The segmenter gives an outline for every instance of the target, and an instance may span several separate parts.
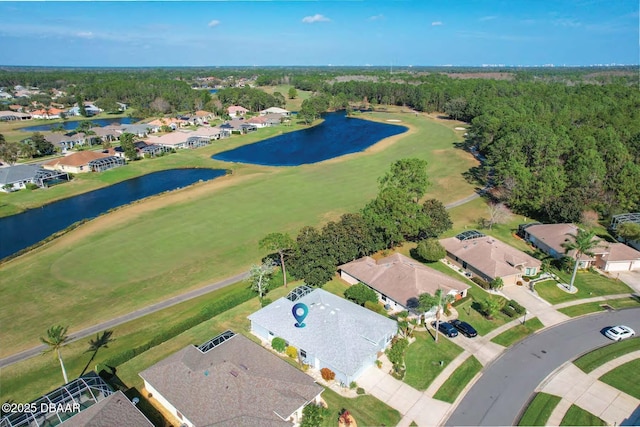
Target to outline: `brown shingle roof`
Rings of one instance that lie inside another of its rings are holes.
[[[121,391],[117,391],[86,409],[73,416],[61,424],[61,427],[112,427],[116,426],[121,427],[143,427],[147,426],[152,427],[153,425],[132,403]]]
[[[219,425],[278,426],[291,425],[283,421],[324,390],[308,376],[242,335],[236,335],[205,353],[194,346],[187,347],[140,373],[141,377],[147,382],[190,421],[199,426]]]
[[[489,236],[477,238],[462,241],[455,237],[440,240],[440,242],[447,252],[467,263],[490,278],[502,277],[509,276],[523,272],[518,266],[527,267],[541,267],[541,262],[531,256],[508,245],[501,241]]]
[[[608,255],[606,255],[606,259],[608,262],[623,261],[631,261],[640,259],[640,252],[622,243],[608,243],[607,245]]]
[[[397,253],[377,261],[370,257],[364,257],[341,266],[338,268],[397,302],[406,306],[410,299],[417,298],[423,293],[434,295],[437,290],[441,289],[446,293],[453,291],[459,292],[469,288],[470,286],[403,255]]]
[[[575,235],[578,231],[578,227],[576,225],[569,223],[564,223],[560,224],[538,224],[527,227],[526,232],[540,241],[543,242],[554,250],[559,254],[565,254],[565,249],[561,246],[566,240],[572,238],[567,234],[571,234]],[[607,252],[603,247],[597,247],[592,250],[595,254]],[[579,260],[584,260],[593,261],[595,258],[582,254]],[[570,251],[567,255],[575,259],[575,251]]]
[[[52,160],[43,164],[47,166],[55,167],[59,165],[63,165],[67,166],[74,167],[85,165],[89,163],[89,161],[106,157],[110,154],[91,151],[81,151],[70,155]]]

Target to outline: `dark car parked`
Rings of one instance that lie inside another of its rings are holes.
[[[447,322],[440,322],[438,326],[438,330],[443,334],[451,338],[457,336],[458,332],[454,326]],[[436,326],[436,322],[433,322],[432,325],[435,329]]]
[[[473,337],[477,336],[477,332],[471,325],[466,322],[456,319],[449,322],[464,335],[468,337]]]

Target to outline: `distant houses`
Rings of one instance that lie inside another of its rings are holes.
[[[198,346],[190,345],[139,373],[144,381],[144,387],[149,396],[176,418],[179,424],[185,426],[294,426],[300,423],[304,406],[311,402],[320,403],[320,395],[324,389],[309,376],[247,338],[227,331]]]
[[[241,106],[237,106],[233,105],[235,106],[229,106],[227,109],[228,115],[233,118],[239,117],[243,116],[249,112],[249,110]]]

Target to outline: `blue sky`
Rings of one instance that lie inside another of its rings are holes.
[[[0,2],[0,65],[63,66],[193,66],[268,65],[426,65],[478,66],[486,64],[524,65],[546,65],[639,64],[639,2],[635,0],[513,0],[505,1],[477,0],[438,1],[432,0],[276,1],[208,1],[180,2],[148,1]]]

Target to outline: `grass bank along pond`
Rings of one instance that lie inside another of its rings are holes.
[[[187,186],[199,181],[207,181],[225,175],[226,171],[221,169],[190,168],[188,169],[173,169],[156,172],[145,175],[103,188],[51,203],[40,208],[31,209],[16,215],[0,218],[0,259],[7,257],[31,246],[51,235],[68,227],[78,221],[95,217],[112,209],[153,195]]]
[[[294,166],[315,163],[352,153],[360,152],[385,138],[407,132],[407,127],[347,117],[343,111],[323,114],[324,122],[316,126],[266,139],[256,143],[242,146],[235,149],[216,154],[212,157],[217,160],[272,166]]]

